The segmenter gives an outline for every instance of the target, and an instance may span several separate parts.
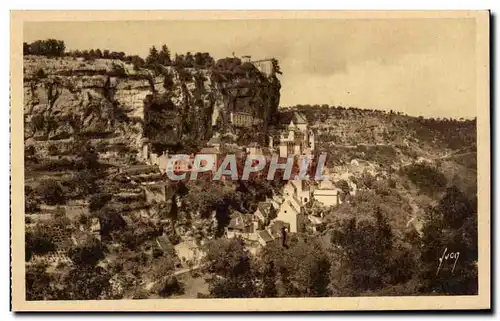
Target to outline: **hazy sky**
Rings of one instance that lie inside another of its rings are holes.
[[[146,56],[151,45],[167,44],[172,52],[210,52],[215,59],[231,56],[251,55],[253,59],[276,57],[280,62],[282,74],[281,106],[300,104],[325,104],[400,111],[413,115],[423,115],[429,117],[476,117],[475,40],[475,19],[305,20],[296,20],[165,21],[91,22],[48,22],[26,23],[24,29],[25,41],[50,38],[64,40],[68,50],[100,48]]]

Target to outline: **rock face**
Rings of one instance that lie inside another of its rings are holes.
[[[41,56],[24,56],[24,91],[25,137],[27,145],[44,145],[42,143],[72,140],[77,134],[87,136],[93,141],[102,140],[109,146],[122,145],[139,152],[145,137],[154,145],[164,148],[181,147],[193,141],[201,143],[207,140],[216,132],[222,135],[229,133],[242,139],[247,132],[264,133],[255,140],[265,140],[268,125],[275,117],[279,101],[280,82],[274,75],[266,75],[247,63],[232,61],[233,65],[229,67],[220,62],[210,69],[180,68],[164,66],[154,72],[145,69],[135,70],[132,65],[117,60],[101,59],[86,61],[80,58],[49,58]]]

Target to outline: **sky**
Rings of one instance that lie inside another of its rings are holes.
[[[99,48],[146,56],[150,47],[167,44],[172,53],[199,52],[208,52],[216,59],[227,57],[251,55],[254,60],[274,57],[278,59],[283,73],[279,78],[282,84],[280,105],[314,104],[398,111],[416,116],[435,117],[472,118],[476,116],[476,27],[474,19],[461,18],[435,19],[371,19],[367,20],[349,19],[242,20],[158,21],[29,22],[24,24],[24,41],[29,42],[40,39],[55,38],[64,41],[68,50]]]

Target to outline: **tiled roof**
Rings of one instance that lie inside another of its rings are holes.
[[[218,137],[213,137],[208,141],[207,145],[212,145],[216,144],[220,145],[222,142],[220,138]]]
[[[275,238],[277,238],[282,237],[283,229],[285,229],[289,230],[290,228],[290,224],[279,220],[275,221],[274,221],[270,227],[271,233]]]
[[[158,169],[159,168],[153,165],[131,165],[123,170],[124,173],[131,174],[131,175],[138,174],[156,172]]]
[[[270,203],[264,202],[259,202],[258,204],[258,208],[262,214],[267,215],[269,215],[271,210],[272,206]]]
[[[234,214],[230,221],[228,228],[233,229],[243,230],[247,226],[251,225],[251,215],[245,215],[239,212]]]
[[[273,238],[269,233],[268,231],[264,230],[258,232],[259,237],[265,242],[270,242],[274,239]]]
[[[216,149],[212,147],[205,147],[200,150],[201,155],[202,154],[218,154],[218,153],[217,149]]]
[[[308,218],[310,222],[316,225],[319,225],[323,223],[322,219],[316,216],[310,215],[309,214]]]
[[[306,118],[305,115],[300,112],[295,112],[293,116],[293,119],[296,124],[306,124],[308,123]]]
[[[173,246],[170,241],[166,235],[163,235],[156,238],[157,245],[164,251],[170,250],[174,247]]]
[[[279,123],[285,125],[285,124],[287,125],[292,121],[293,117],[294,116],[292,112],[288,111],[280,113],[279,119]]]

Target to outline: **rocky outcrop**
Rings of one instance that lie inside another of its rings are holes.
[[[132,150],[139,150],[144,139],[167,148],[174,145],[178,146],[190,141],[201,143],[209,139],[216,131],[222,134],[229,132],[237,136],[252,127],[254,132],[264,133],[277,110],[280,86],[277,78],[260,73],[250,66],[235,71],[218,65],[211,69],[179,68],[165,66],[154,72],[146,69],[134,70],[133,66],[118,60],[100,59],[85,61],[80,58],[51,58],[40,56],[24,56],[24,103],[26,144],[44,145],[43,142],[72,140],[78,134],[113,145],[127,146]],[[237,114],[247,115],[251,121],[234,121]]]

